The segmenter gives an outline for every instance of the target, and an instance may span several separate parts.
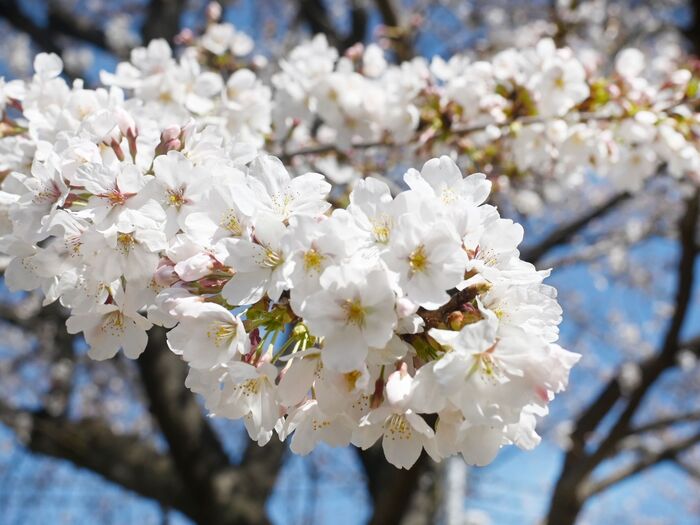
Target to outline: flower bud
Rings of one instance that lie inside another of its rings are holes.
[[[174,38],[175,44],[182,45],[190,45],[194,40],[195,36],[192,30],[188,28],[183,28]]]
[[[182,144],[179,138],[183,130],[178,126],[173,125],[166,128],[161,134],[161,140],[156,149],[156,155],[162,155],[172,150],[178,150],[181,148]]]
[[[126,111],[122,108],[116,108],[114,114],[119,130],[125,136],[129,136],[129,134],[135,136],[137,135],[136,128],[136,124],[134,119],[131,114]]]
[[[154,281],[158,286],[163,287],[169,287],[180,279],[174,271],[174,266],[168,262],[158,267],[158,268],[154,274]]]
[[[205,13],[207,20],[212,23],[215,23],[219,21],[222,15],[222,7],[220,3],[216,2],[211,2],[207,5]]]
[[[453,330],[458,331],[465,325],[464,320],[465,318],[463,313],[459,311],[452,311],[448,316],[448,321],[449,327]]]

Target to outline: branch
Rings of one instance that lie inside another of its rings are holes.
[[[149,334],[149,340],[146,350],[139,358],[138,365],[146,392],[150,402],[150,411],[158,423],[168,444],[176,469],[198,507],[198,522],[210,524],[253,523],[265,523],[264,504],[274,483],[281,464],[284,449],[278,441],[271,442],[263,450],[253,444],[249,446],[241,466],[232,465],[221,443],[193,394],[184,387],[186,365],[167,348],[164,329],[154,327]]]
[[[15,0],[0,0],[0,16],[13,26],[17,30],[28,34],[37,45],[45,51],[51,53],[62,54],[63,50],[55,41],[51,33],[44,28],[38,25],[29,17],[22,12],[18,4]]]
[[[595,399],[579,417],[571,437],[573,445],[566,455],[563,467],[551,498],[546,520],[547,525],[567,525],[575,523],[586,496],[580,488],[592,470],[614,451],[617,444],[629,431],[629,423],[652,385],[665,370],[675,364],[675,357],[681,349],[688,349],[687,344],[679,343],[679,337],[688,309],[694,281],[694,265],[697,254],[696,243],[700,190],[696,190],[695,194],[686,201],[686,210],[679,224],[681,252],[678,264],[676,292],[676,307],[659,353],[643,362],[640,367],[641,377],[639,384],[629,396],[626,407],[614,423],[611,430],[593,454],[586,453],[585,447],[588,436],[610,412],[623,395],[618,377],[613,377]]]
[[[626,436],[647,433],[666,429],[675,424],[679,424],[700,421],[700,410],[661,418],[653,421],[630,429],[626,434]]]
[[[675,309],[665,336],[661,350],[657,356],[646,366],[641,369],[641,381],[629,396],[627,405],[598,449],[591,459],[596,464],[609,453],[628,430],[630,422],[651,386],[665,370],[675,364],[675,357],[681,348],[679,341],[680,333],[688,312],[695,279],[696,241],[698,225],[700,200],[700,188],[686,201],[686,211],[681,220],[679,228],[680,234],[681,253],[677,270],[677,279],[675,303]]]
[[[175,36],[177,35],[180,29],[180,20],[186,4],[186,0],[151,0],[148,4],[147,10],[142,29],[142,37],[145,44],[154,39],[163,38],[172,44]]]
[[[386,28],[386,36],[391,40],[393,48],[397,58],[400,62],[407,61],[413,58],[415,53],[413,47],[412,36],[408,28],[401,25],[396,7],[393,0],[374,0],[382,18],[383,23]]]
[[[344,36],[339,33],[332,23],[327,8],[322,0],[298,0],[299,9],[297,18],[306,22],[313,34],[324,34],[332,46],[338,49],[341,54],[355,43],[364,41],[368,19],[367,13],[359,0],[352,0],[350,10],[351,27],[349,33]]]
[[[678,342],[680,331],[687,312],[694,280],[694,263],[696,255],[695,242],[698,214],[698,191],[687,202],[687,208],[680,225],[681,237],[681,256],[678,264],[675,309],[660,352],[641,365],[642,378],[639,385],[632,394],[627,408],[618,421],[623,427],[628,422],[650,386],[663,371],[673,364],[675,355],[681,346]],[[573,435],[574,445],[582,448],[585,436],[595,428],[622,395],[618,378],[614,376],[596,399],[580,417]]]
[[[159,453],[139,435],[115,435],[104,420],[86,419],[75,421],[51,416],[44,412],[33,412],[12,408],[0,399],[0,420],[21,436],[29,429],[26,445],[32,451],[53,457],[70,461],[77,466],[91,470],[108,480],[162,504],[179,510],[191,517],[196,515],[194,503],[181,481],[169,457]]]
[[[366,450],[358,450],[359,457],[364,467],[367,478],[367,484],[373,506],[373,513],[368,525],[392,525],[400,523],[409,508],[409,503],[417,487],[421,474],[431,466],[431,460],[424,451],[416,463],[409,470],[398,470],[385,460],[380,446],[376,445]]]
[[[198,521],[206,521],[215,519],[210,514],[218,510],[211,503],[214,492],[213,478],[229,465],[229,460],[218,438],[209,424],[205,419],[199,406],[194,397],[184,386],[186,374],[186,366],[168,350],[164,330],[154,327],[149,334],[148,346],[138,360],[138,365],[144,387],[150,403],[149,409],[157,422],[167,442],[177,470],[182,480],[192,486],[192,497],[200,508],[202,514]]]
[[[674,460],[676,464],[690,476],[696,480],[696,481],[700,482],[700,468],[687,462],[682,460],[681,458],[675,457]]]
[[[114,51],[109,47],[105,34],[101,29],[97,28],[94,22],[63,10],[56,2],[50,2],[48,12],[48,28],[49,32],[58,32],[75,39],[91,44],[108,51]]]
[[[583,486],[581,490],[581,498],[586,499],[605,490],[611,486],[635,475],[663,461],[675,459],[677,455],[690,448],[694,445],[700,442],[700,433],[696,433],[687,438],[681,440],[657,452],[645,451],[641,459],[614,472],[607,477],[597,481],[589,483]]]
[[[281,151],[277,155],[283,162],[287,162],[296,156],[316,155],[328,153],[347,154],[351,151],[379,147],[386,148],[406,146],[417,140],[400,143],[395,142],[389,139],[363,142],[351,144],[348,148],[341,150],[334,144],[330,143],[313,145],[289,152]],[[444,131],[455,136],[465,136],[482,131],[493,126],[500,128],[503,132],[507,132],[514,124],[527,125],[539,123],[546,123],[554,118],[551,117],[536,116],[522,116],[511,119],[505,122],[492,121],[469,125],[458,125]],[[580,113],[574,113],[557,118],[573,123],[597,121],[622,121],[634,117],[627,115],[621,116],[604,113],[584,112]],[[674,103],[659,111],[669,111],[681,103]],[[423,132],[416,134],[415,139]]]
[[[521,258],[533,264],[537,264],[544,256],[554,248],[566,243],[580,231],[593,221],[607,214],[612,211],[625,201],[630,198],[631,194],[627,192],[622,192],[612,196],[568,224],[563,225],[552,232],[534,246],[524,248],[522,252]]]

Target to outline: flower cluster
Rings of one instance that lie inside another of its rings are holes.
[[[515,197],[525,212],[534,211],[531,199],[565,197],[567,190],[579,186],[588,172],[593,171],[621,190],[636,191],[664,165],[674,177],[696,176],[700,169],[698,99],[698,80],[691,70],[669,62],[649,68],[643,54],[635,49],[626,49],[617,56],[614,75],[606,76],[598,69],[599,57],[583,54],[579,57],[569,48],[556,48],[551,39],[543,39],[533,48],[503,50],[487,60],[475,60],[465,55],[454,55],[448,62],[436,57],[429,64],[422,56],[398,66],[387,64],[377,46],[353,49],[340,59],[321,35],[293,50],[282,64],[282,72],[273,76],[275,127],[278,134],[292,133],[292,140],[303,151],[318,120],[322,124],[313,141],[342,149],[351,144],[367,147],[396,147],[407,143],[420,155],[455,152],[464,164],[488,174],[505,173],[522,194]],[[524,174],[535,174],[547,179],[547,195],[532,194],[539,181]]]
[[[344,207],[323,175],[311,172],[292,177],[280,159],[258,150],[267,129],[251,100],[269,105],[270,92],[260,88],[252,70],[238,69],[220,86],[220,75],[198,68],[221,53],[242,53],[248,46],[239,33],[219,28],[201,39],[207,53],[197,48],[175,61],[165,43],[156,41],[133,53],[131,64],[121,64],[114,75],[102,75],[111,88],[86,89],[79,81],[70,86],[61,78],[62,63],[55,55],[38,55],[32,81],[0,84],[3,108],[1,169],[6,172],[0,193],[3,214],[0,249],[12,258],[4,276],[11,289],[42,290],[48,303],[57,300],[71,311],[67,330],[84,335],[91,358],[108,359],[121,350],[131,359],[143,353],[153,324],[168,329],[168,346],[190,366],[186,386],[203,396],[211,414],[243,420],[251,438],[264,445],[275,432],[282,440],[291,435],[291,449],[303,455],[319,443],[368,447],[381,439],[387,460],[399,467],[410,468],[424,448],[436,461],[460,452],[469,463],[484,465],[507,443],[528,449],[537,444],[536,417],[546,414],[548,402],[566,386],[569,371],[579,357],[556,345],[561,314],[554,289],[541,283],[547,275],[520,259],[518,248],[524,231],[486,202],[492,185],[484,174],[464,176],[453,159],[444,155],[404,174],[406,190],[395,195],[383,181],[369,176],[352,184]],[[303,84],[302,64],[315,69],[315,63],[292,57],[274,82],[307,93],[296,100],[312,103],[324,120],[350,132],[338,141],[355,139],[351,119],[379,119],[366,133],[399,133],[416,119],[417,106],[390,105],[415,96],[416,86],[390,80],[398,70],[410,78],[413,65],[389,69],[369,47],[363,77],[351,69],[352,60],[331,69],[324,81]],[[369,76],[385,102],[373,110],[363,97],[345,98],[345,88]]]
[[[556,48],[552,40],[544,38],[536,46],[500,51],[486,60],[459,53],[446,61],[438,57],[429,62],[421,56],[396,66],[388,62],[382,49],[375,44],[353,46],[342,56],[320,35],[295,47],[273,68],[258,56],[249,56],[254,48],[249,38],[228,24],[211,23],[202,37],[192,38],[177,61],[165,41],[155,41],[132,52],[131,61],[120,64],[115,74],[102,73],[103,82],[126,89],[144,105],[142,109],[163,126],[180,123],[188,116],[219,127],[225,137],[248,141],[306,166],[309,154],[316,153],[314,165],[339,184],[368,175],[367,170],[344,162],[344,155],[318,159],[318,155],[351,151],[354,147],[403,148],[406,161],[449,153],[457,154],[459,161],[472,170],[502,176],[498,188],[508,184],[518,188],[514,201],[523,212],[539,211],[543,200],[562,198],[592,171],[622,190],[636,191],[663,166],[675,177],[696,176],[700,168],[698,148],[698,82],[694,66],[671,60],[648,62],[638,49],[624,49],[616,59],[613,75],[601,70],[602,59],[589,49],[576,53],[570,48]],[[545,193],[536,190],[542,177],[548,180]]]

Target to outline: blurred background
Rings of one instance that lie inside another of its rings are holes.
[[[65,523],[192,523],[198,506],[217,499],[199,473],[183,478],[176,473],[186,453],[195,465],[230,470],[238,487],[226,504],[238,509],[235,523],[321,524],[540,524],[700,524],[700,369],[696,363],[700,347],[700,312],[693,272],[697,260],[677,271],[684,243],[694,235],[678,238],[679,192],[660,181],[631,199],[611,196],[595,185],[531,218],[518,217],[527,231],[523,256],[543,268],[557,268],[548,282],[559,289],[563,310],[562,345],[585,356],[572,374],[570,389],[552,404],[552,413],[539,426],[544,441],[533,453],[505,448],[493,464],[484,468],[465,467],[460,461],[437,465],[424,458],[409,472],[395,470],[374,453],[320,447],[305,458],[292,455],[279,444],[252,447],[241,424],[206,417],[198,402],[183,385],[184,366],[161,345],[154,344],[138,363],[119,358],[99,363],[88,359],[81,341],[64,331],[65,313],[56,306],[40,309],[40,296],[0,293],[0,524]],[[222,18],[253,37],[257,54],[271,64],[302,39],[321,32],[342,52],[358,42],[380,41],[398,60],[466,52],[475,58],[508,47],[529,47],[545,36],[576,49],[590,48],[611,60],[619,50],[632,45],[660,57],[700,51],[700,2],[613,0],[483,0],[237,0],[222,3]],[[0,75],[13,79],[29,76],[34,55],[45,50],[63,57],[66,75],[96,86],[101,69],[112,70],[133,48],[159,37],[173,42],[185,27],[197,32],[205,25],[206,0],[0,0]],[[608,440],[618,418],[630,418],[631,429]],[[583,448],[595,460],[582,468],[575,447]],[[678,282],[687,291],[687,306],[678,303]],[[678,348],[665,352],[671,330]],[[682,329],[670,321],[684,316]]]

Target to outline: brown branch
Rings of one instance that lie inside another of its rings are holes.
[[[574,236],[596,219],[600,218],[611,212],[621,204],[630,198],[631,194],[627,192],[623,192],[611,196],[602,202],[572,221],[557,228],[546,236],[544,239],[533,246],[524,248],[521,254],[521,258],[533,264],[536,264],[553,249],[566,243],[571,240]]]
[[[697,256],[696,243],[698,225],[700,201],[700,190],[696,190],[694,195],[687,200],[685,213],[682,218],[679,226],[680,234],[681,253],[678,265],[675,304],[675,309],[665,336],[661,350],[655,359],[647,366],[641,368],[641,381],[628,397],[627,405],[598,449],[591,459],[594,463],[602,459],[610,452],[629,429],[629,425],[641,403],[649,391],[651,386],[665,370],[675,364],[675,358],[681,347],[679,339],[682,328],[688,312],[695,281],[695,261]]]
[[[630,398],[630,405],[634,408],[641,402],[641,398],[648,387],[668,366],[672,365],[675,355],[681,346],[677,343],[679,335],[688,307],[694,279],[694,263],[696,255],[695,241],[698,213],[698,192],[687,202],[687,208],[680,225],[682,254],[679,261],[675,303],[676,307],[660,352],[655,356],[646,361],[641,365],[642,379]],[[576,444],[582,446],[586,435],[593,430],[622,395],[618,378],[614,376],[596,399],[579,418],[573,437]]]
[[[637,435],[649,432],[653,432],[666,429],[673,425],[678,424],[700,421],[700,411],[694,411],[686,413],[663,417],[645,424],[637,426],[631,429],[626,433],[625,437],[631,435]]]
[[[415,54],[413,47],[413,36],[410,28],[402,25],[399,18],[398,10],[395,4],[394,0],[375,0],[375,3],[381,15],[383,23],[386,28],[385,32],[392,44],[393,49],[399,62],[411,60]]]
[[[87,419],[72,421],[58,417],[53,417],[44,412],[33,412],[13,408],[0,399],[0,420],[24,439],[27,448],[37,453],[70,461],[79,467],[91,470],[104,478],[138,494],[179,510],[191,517],[196,516],[195,505],[178,475],[170,458],[158,452],[140,436],[115,434],[104,421],[97,419]]]
[[[45,51],[51,53],[62,54],[63,50],[55,41],[51,33],[44,28],[38,25],[20,9],[19,4],[14,0],[0,0],[0,17],[2,17],[16,29],[29,35],[36,44]]]
[[[163,38],[172,44],[175,37],[180,30],[180,23],[181,17],[186,6],[186,0],[152,0],[147,4],[146,14],[141,32],[144,44],[154,39]]]
[[[427,310],[422,307],[418,309],[417,314],[425,320],[426,328],[447,322],[447,316],[456,310],[459,310],[461,306],[472,301],[477,296],[477,289],[473,287],[469,287],[459,291],[452,290],[450,300],[438,309],[434,310]]]
[[[590,483],[584,484],[581,489],[581,498],[586,499],[599,493],[614,485],[664,461],[675,459],[678,455],[700,442],[700,433],[696,433],[669,446],[659,451],[643,451],[642,458],[635,462],[621,468],[604,478]]]
[[[386,461],[380,445],[376,445],[366,450],[357,450],[367,477],[368,490],[372,500],[373,510],[369,525],[392,525],[400,523],[410,507],[409,503],[418,486],[418,482],[422,474],[431,467],[431,460],[424,451],[416,462],[409,470],[397,469]]]
[[[347,155],[350,151],[367,149],[376,147],[387,148],[407,146],[416,141],[414,140],[403,143],[397,143],[387,138],[382,140],[361,142],[352,144],[347,148],[341,149],[334,144],[329,143],[310,146],[293,151],[281,151],[276,155],[284,162],[288,162],[295,157],[299,156],[316,155],[331,153]],[[455,136],[463,136],[482,131],[495,125],[505,132],[515,124],[523,126],[539,123],[545,123],[553,119],[553,117],[535,116],[520,116],[504,122],[492,121],[469,125],[458,125],[449,129],[449,133]],[[634,117],[630,115],[618,116],[605,113],[584,112],[568,114],[570,122],[613,121],[621,121]],[[676,107],[679,103],[673,103],[662,110],[667,111]],[[567,115],[557,118],[566,120]],[[415,139],[422,133],[416,132]]]
[[[96,26],[95,22],[72,13],[66,12],[57,2],[53,1],[49,3],[47,25],[48,31],[54,33],[56,32],[95,46],[108,51],[113,51],[109,46],[104,32]]]
[[[690,476],[696,480],[696,481],[700,482],[700,467],[693,465],[688,462],[681,459],[681,458],[676,457],[673,458],[675,463]]]
[[[342,35],[333,24],[323,0],[298,0],[299,9],[297,19],[306,23],[313,34],[324,34],[332,46],[338,49],[341,54],[354,44],[364,40],[368,20],[368,16],[362,2],[358,0],[351,0],[350,11],[351,28],[347,35]]]
[[[198,511],[197,522],[210,524],[265,523],[264,505],[277,476],[284,450],[279,441],[274,440],[262,449],[251,443],[239,468],[231,464],[217,436],[193,394],[184,387],[186,365],[167,348],[164,329],[155,328],[150,331],[148,346],[137,362],[150,404],[149,408],[159,425],[168,444],[176,469],[197,505]]]
[[[617,445],[629,432],[629,424],[651,387],[664,371],[673,366],[678,352],[686,346],[678,340],[688,311],[695,278],[696,241],[698,221],[700,190],[696,190],[693,196],[686,201],[686,210],[679,224],[681,253],[678,261],[675,308],[659,353],[640,364],[641,377],[640,382],[628,396],[624,410],[616,419],[607,435],[595,451],[589,454],[585,450],[586,441],[589,435],[610,412],[623,395],[618,376],[613,377],[601,392],[579,417],[572,435],[572,447],[567,453],[562,471],[555,487],[546,522],[551,525],[574,524],[583,503],[580,488],[590,473],[610,454],[615,450]]]

